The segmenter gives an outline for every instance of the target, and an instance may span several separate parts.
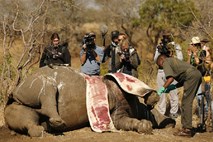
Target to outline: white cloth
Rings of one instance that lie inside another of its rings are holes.
[[[173,114],[177,113],[178,111],[178,98],[177,89],[176,89],[172,91],[171,90],[169,94],[170,100],[169,98],[170,102],[170,107],[171,105],[170,113]],[[167,97],[168,94],[163,93],[160,98],[160,99],[158,103],[158,108],[157,108],[160,113],[164,115],[166,111]],[[164,84],[166,80],[164,71],[160,69],[159,68],[157,75],[157,84],[158,88],[161,88]],[[174,81],[173,80],[172,84],[176,84],[178,82]]]
[[[169,92],[171,110],[170,108],[170,114],[174,114],[178,112],[178,98],[177,89],[174,90]],[[158,103],[158,111],[162,114],[164,115],[166,111],[167,98],[167,94],[163,93],[160,98],[159,102]],[[162,87],[163,87],[163,86],[166,81],[165,74],[163,70],[162,69],[158,69],[157,78],[157,85],[158,89]],[[179,60],[183,60],[183,56],[181,46],[178,44],[174,42],[172,42],[170,43],[174,45],[176,54],[175,57],[179,59]],[[157,59],[160,54],[158,51],[158,49],[157,47],[155,53],[154,58],[155,63]],[[177,82],[178,81],[173,81],[172,84],[176,84]]]

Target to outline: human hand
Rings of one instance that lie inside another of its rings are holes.
[[[163,87],[161,87],[157,92],[157,93],[159,96],[163,95],[161,94],[165,92],[165,88]]]
[[[168,93],[172,90],[176,89],[176,85],[172,84],[170,85],[165,89],[165,93]]]
[[[82,47],[85,52],[89,51],[88,50],[87,45],[85,44],[83,44]]]
[[[121,62],[125,61],[125,57],[122,53],[120,56],[120,62]]]
[[[198,49],[195,47],[194,46],[191,50],[194,56],[197,55],[198,55]]]
[[[125,57],[124,54],[121,54],[120,57],[122,60],[126,58]]]
[[[187,52],[190,57],[192,55],[192,51],[189,49],[188,48]]]

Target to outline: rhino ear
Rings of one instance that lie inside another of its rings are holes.
[[[135,94],[134,95],[144,98],[146,96],[148,96],[153,93],[156,93],[156,90],[149,88],[144,88],[146,87],[142,88],[144,87],[140,88],[137,92],[139,93]]]
[[[144,98],[144,103],[147,105],[154,107],[156,105],[160,98],[159,95],[158,96],[156,91],[150,91],[150,92],[146,94],[143,98]]]

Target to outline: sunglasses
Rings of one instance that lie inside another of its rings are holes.
[[[202,44],[198,43],[196,44],[192,44],[195,46],[200,46]]]

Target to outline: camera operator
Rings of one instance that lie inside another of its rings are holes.
[[[60,38],[58,34],[57,33],[53,33],[51,37],[51,45],[45,48],[41,58],[40,61],[39,67],[42,67],[48,65],[50,67],[52,67],[54,65],[58,65],[71,66],[71,56],[69,51],[67,47],[69,45],[66,43],[62,44],[58,44],[60,43]]]
[[[91,32],[86,34],[83,39],[83,44],[82,48],[80,52],[81,70],[81,72],[86,74],[89,75],[100,75],[100,66],[103,56],[103,49],[95,44],[95,41],[96,37],[95,33]]]
[[[162,40],[161,38],[161,43],[157,46],[154,57],[154,61],[156,61],[159,55],[165,55],[168,57],[175,57],[179,59],[179,60],[183,60],[183,56],[180,45],[174,42],[170,33],[164,33],[163,36]],[[176,89],[170,92],[170,103],[171,107],[169,116],[174,119],[178,117],[178,98],[177,89]],[[167,98],[165,93],[164,92],[161,96],[160,94],[160,99],[158,103],[158,110],[161,114],[165,115],[166,111],[166,106]],[[161,89],[163,86],[166,80],[165,74],[163,69],[162,68],[158,68],[157,77],[157,85],[158,89]],[[172,84],[176,84],[178,82],[174,81],[173,80]]]
[[[128,39],[124,39],[123,39],[120,44],[119,42],[120,47],[120,51],[117,54],[118,57],[119,55],[119,61],[116,62],[116,67],[118,70],[120,72],[131,75],[137,78],[138,78],[138,74],[137,69],[140,64],[139,58],[137,53],[136,49],[131,46],[130,45]]]

